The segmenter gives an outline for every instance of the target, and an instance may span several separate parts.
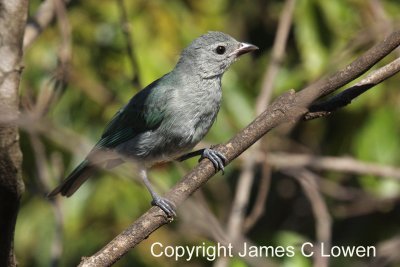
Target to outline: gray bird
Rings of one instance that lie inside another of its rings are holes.
[[[253,45],[239,42],[227,34],[220,32],[209,32],[196,39],[186,48],[182,52],[179,60],[174,69],[149,85],[138,93],[121,109],[114,116],[105,129],[100,139],[88,155],[57,188],[47,195],[52,197],[58,194],[69,197],[100,167],[110,169],[126,161],[132,161],[137,164],[141,178],[152,196],[152,204],[161,208],[169,217],[176,216],[174,204],[156,193],[147,177],[147,169],[157,163],[169,161],[179,158],[194,147],[207,133],[215,120],[220,107],[222,94],[221,87],[221,78],[230,65],[240,56],[258,48]],[[226,159],[224,155],[210,148],[190,153],[190,156],[201,155],[200,159],[207,158],[212,162],[216,170],[223,170]]]

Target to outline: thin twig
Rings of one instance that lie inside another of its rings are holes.
[[[60,44],[58,50],[58,65],[56,74],[55,79],[55,83],[56,97],[58,97],[66,88],[69,76],[72,54],[71,26],[69,21],[66,6],[67,1],[61,0],[53,0],[55,4],[55,11],[56,13],[58,26],[61,38]]]
[[[140,79],[139,72],[139,66],[136,59],[135,55],[134,46],[132,40],[133,40],[131,27],[129,23],[127,11],[127,9],[125,5],[124,0],[118,0],[118,6],[120,14],[120,20],[122,33],[124,34],[126,42],[126,50],[128,55],[129,61],[133,70],[132,79],[131,81],[133,86],[140,89],[142,86]]]
[[[50,108],[60,97],[66,88],[69,77],[69,73],[71,57],[71,33],[70,26],[66,10],[65,2],[61,0],[52,0],[51,5],[56,15],[61,38],[58,51],[58,65],[54,77],[41,88],[37,97],[34,107],[31,111],[31,115],[37,118],[43,117],[50,109]],[[50,5],[44,1],[45,6]]]
[[[362,197],[358,197],[357,200],[352,202],[348,204],[346,203],[337,205],[332,208],[332,214],[334,214],[336,218],[350,218],[359,217],[365,215],[370,214],[377,211],[382,211],[382,210],[386,211],[394,205],[394,204],[399,202],[400,198],[399,196],[379,197],[365,193],[365,191],[361,191],[364,192],[359,195]]]
[[[47,27],[53,19],[55,15],[54,9],[54,5],[53,0],[46,0],[42,2],[34,16],[29,18],[28,23],[26,24],[24,37],[23,44],[24,50],[32,44],[33,42],[39,35],[43,30],[43,29]]]
[[[254,226],[264,213],[265,208],[265,204],[268,194],[270,186],[271,180],[271,168],[269,164],[265,162],[262,167],[261,172],[261,178],[256,199],[252,209],[249,214],[246,218],[243,224],[243,231],[246,233]]]
[[[42,142],[38,136],[34,133],[30,133],[29,138],[35,157],[35,161],[37,173],[38,180],[40,183],[40,187],[41,195],[44,195],[50,191],[51,180],[47,165],[50,166],[46,157],[45,148]],[[54,215],[55,219],[55,227],[53,240],[51,244],[51,266],[54,267],[59,266],[60,261],[63,249],[63,215],[59,200],[60,199],[54,199],[50,201]]]
[[[60,198],[56,198],[51,201],[51,205],[53,213],[54,213],[55,223],[54,235],[51,245],[52,243],[51,250],[51,267],[56,267],[60,265],[60,261],[62,257],[63,251],[63,245],[64,229],[63,224],[64,226],[64,219],[63,212],[61,207]]]
[[[387,55],[399,46],[398,42],[398,38],[400,38],[400,31],[395,31],[381,42],[374,46],[343,69],[328,77],[329,78],[322,79],[310,85],[298,92],[299,104],[306,106],[311,105],[314,101],[331,93],[350,82],[354,80],[366,72]]]
[[[340,201],[353,201],[358,198],[362,197],[365,194],[363,190],[358,188],[345,186],[340,185],[338,182],[328,179],[320,179],[319,182],[321,192],[326,195]]]
[[[28,23],[26,24],[24,37],[23,42],[23,47],[25,51],[36,39],[43,31],[44,29],[48,27],[55,17],[56,12],[55,9],[55,4],[54,0],[46,0],[42,2],[34,16],[29,18]],[[69,4],[70,0],[64,0],[65,4]]]
[[[303,190],[309,201],[313,211],[314,216],[316,223],[316,238],[317,244],[315,247],[319,250],[321,249],[321,245],[323,245],[327,252],[330,250],[331,240],[331,218],[329,214],[328,209],[319,191],[317,183],[318,178],[315,174],[303,168],[301,169],[290,169],[283,171],[298,180],[303,189]],[[318,267],[325,267],[329,266],[329,257],[323,257],[321,253],[314,253],[314,262],[313,266]]]
[[[66,65],[64,64],[69,64],[71,57],[71,29],[66,8],[66,2],[62,0],[53,0],[54,4],[55,14],[56,12],[58,26],[60,33],[61,39],[61,43],[59,49],[59,59],[61,63],[61,64]]]
[[[348,157],[339,157],[319,156],[304,154],[293,154],[280,152],[278,153],[268,153],[267,157],[270,164],[275,167],[280,168],[292,168],[307,167],[318,170],[325,170],[345,172],[356,174],[373,175],[395,179],[400,181],[400,169],[392,166],[373,163],[369,163]]]
[[[254,178],[254,172],[256,160],[252,159],[251,155],[248,155],[245,160],[239,179],[238,184],[236,187],[237,189],[232,208],[228,222],[227,229],[228,235],[231,240],[236,240],[238,236],[240,236],[242,232],[243,223],[245,216],[252,186]]]
[[[398,73],[400,70],[400,58],[397,59],[373,72],[359,82],[355,85],[349,88],[338,94],[326,101],[312,105],[309,110],[311,110],[305,115],[304,119],[307,120],[313,119],[329,115],[334,111],[347,105],[351,103],[352,100],[376,85]]]
[[[372,267],[379,266],[394,266],[391,264],[400,263],[400,254],[398,253],[400,250],[400,235],[395,235],[397,236],[392,237],[389,239],[381,242],[377,244],[377,257],[373,257],[373,258],[368,266]]]
[[[287,42],[292,21],[296,0],[286,0],[280,18],[278,26],[275,40],[273,45],[271,59],[264,75],[261,90],[262,90],[257,100],[256,107],[256,111],[258,115],[265,109],[267,105],[270,101],[274,85],[284,57]]]

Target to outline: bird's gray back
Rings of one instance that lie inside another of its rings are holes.
[[[186,72],[182,73],[176,70],[166,75],[157,83],[157,87],[152,90],[152,96],[150,100],[154,102],[147,105],[155,105],[162,108],[163,119],[157,128],[140,133],[132,139],[125,142],[117,147],[117,151],[124,155],[128,156],[140,161],[146,162],[147,165],[151,165],[156,162],[167,161],[179,156],[194,147],[206,134],[215,120],[220,107],[221,98],[222,94],[221,89],[221,77],[215,77],[211,79],[204,79],[196,75],[188,75]]]

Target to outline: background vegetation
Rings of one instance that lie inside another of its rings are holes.
[[[26,121],[21,132],[21,144],[24,155],[23,169],[26,189],[18,219],[15,240],[16,254],[21,266],[75,266],[81,257],[91,255],[149,208],[150,196],[142,184],[130,181],[138,179],[130,165],[107,172],[102,172],[91,179],[71,198],[50,201],[43,196],[82,160],[100,135],[105,124],[119,108],[144,86],[172,69],[181,50],[195,38],[210,30],[218,30],[260,47],[258,52],[245,56],[226,73],[223,80],[223,104],[217,121],[201,146],[225,142],[257,115],[255,107],[271,57],[271,50],[285,1],[241,1],[237,0],[175,1],[139,0],[135,1],[88,0],[68,2],[65,16],[60,8],[55,19],[25,52],[25,67],[21,86],[22,114]],[[316,79],[340,69],[400,25],[400,3],[396,0],[297,0],[295,4],[292,24],[279,72],[275,77],[273,98],[292,88],[299,90]],[[351,105],[326,118],[300,123],[293,128],[282,127],[267,135],[260,146],[264,154],[281,152],[310,154],[317,156],[352,157],[364,162],[400,166],[400,76],[395,76],[356,99]],[[385,263],[399,266],[400,185],[398,178],[329,170],[315,171],[322,196],[332,220],[331,241],[333,245],[374,245],[382,249],[389,244],[396,244],[394,249],[380,255]],[[171,224],[157,231],[120,261],[116,266],[207,266],[211,264],[202,258],[187,262],[151,256],[149,248],[156,240],[166,245],[195,245],[218,242],[217,228],[225,229],[230,216],[237,185],[245,165],[241,158],[226,168],[225,176],[218,174],[185,205],[178,210],[178,218]],[[271,176],[267,178],[262,171],[268,162],[268,156],[256,163],[250,172],[254,179],[246,213],[250,213],[254,206],[263,206],[264,213],[247,231],[246,237],[257,245],[287,246],[316,240],[316,219],[306,193],[298,181],[272,164]],[[163,165],[152,170],[151,175],[160,191],[164,192],[197,163],[194,159],[187,162]],[[266,262],[282,266],[313,266],[313,258],[296,257],[268,258]],[[330,266],[368,266],[374,259],[330,258]],[[67,86],[54,86],[54,78],[68,72]],[[242,258],[234,258],[229,266],[246,266],[255,263]],[[267,199],[261,203],[257,199],[263,180]],[[30,11],[33,16],[42,2],[32,0]],[[379,66],[399,56],[398,51]]]

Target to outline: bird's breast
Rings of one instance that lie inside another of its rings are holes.
[[[217,81],[210,81],[204,82],[199,84],[198,90],[193,92],[189,93],[185,100],[183,100],[183,106],[182,110],[184,115],[189,123],[192,133],[191,140],[194,145],[198,143],[207,133],[216,119],[220,106],[222,96],[221,91],[220,83],[217,79]]]

